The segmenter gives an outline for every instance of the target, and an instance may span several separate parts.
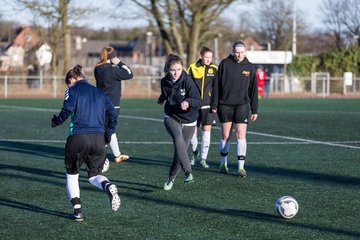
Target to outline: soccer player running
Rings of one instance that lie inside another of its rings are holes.
[[[105,93],[109,98],[112,103],[115,107],[118,117],[120,109],[121,89],[121,80],[128,80],[133,78],[133,74],[129,67],[122,62],[117,56],[116,51],[113,47],[103,47],[101,53],[101,59],[97,64],[94,70],[94,75],[96,82],[96,86],[105,92]],[[114,134],[111,136],[110,147],[114,156],[114,163],[120,163],[125,160],[129,160],[129,156],[121,153],[119,146],[117,136],[115,131]],[[108,161],[108,159],[105,160]]]
[[[201,148],[201,152],[200,156],[201,158],[200,165],[204,168],[208,170],[209,166],[206,162],[209,150],[211,139],[211,128],[214,123],[216,115],[211,111],[210,106],[214,77],[217,70],[218,69],[216,65],[212,63],[213,57],[213,53],[211,49],[205,46],[203,46],[200,51],[200,58],[197,62],[190,65],[188,69],[188,73],[193,79],[197,85],[199,89],[202,102],[201,110],[199,110],[199,117],[197,123],[197,127],[202,126]],[[197,136],[198,132],[196,127],[194,133],[190,143],[193,153],[191,159],[191,165],[195,165],[195,163],[199,154],[198,149],[198,140]]]
[[[170,54],[167,59],[165,64],[164,71],[166,75],[161,80],[161,93],[158,99],[158,103],[161,104],[165,102],[164,109],[164,124],[167,131],[172,138],[174,146],[174,151],[173,160],[170,168],[168,180],[164,185],[164,190],[171,190],[175,179],[181,167],[185,173],[185,184],[190,183],[194,181],[190,162],[187,150],[194,132],[196,126],[198,115],[198,111],[201,106],[200,94],[194,82],[183,68],[183,61],[178,55]]]
[[[115,109],[113,105],[105,94],[101,90],[90,84],[82,73],[82,67],[77,65],[67,73],[65,80],[68,87],[65,93],[63,106],[58,116],[54,116],[51,121],[51,126],[55,127],[64,123],[69,116],[71,116],[70,133],[67,139],[65,147],[66,185],[67,194],[73,206],[74,212],[72,216],[76,221],[82,221],[84,218],[81,208],[79,181],[79,169],[84,162],[87,166],[87,171],[89,182],[93,185],[107,192],[110,199],[110,204],[113,211],[117,211],[120,206],[120,199],[116,185],[110,182],[109,179],[101,174],[106,157],[105,144],[110,142],[111,136],[114,133],[117,122],[117,117]],[[105,120],[106,116],[108,120],[105,126]]]
[[[258,91],[256,79],[256,71],[254,65],[247,60],[246,55],[246,47],[243,41],[237,41],[233,43],[232,52],[227,58],[222,60],[220,64],[215,78],[215,82],[213,92],[213,97],[211,107],[213,112],[217,112],[221,125],[222,135],[220,141],[220,149],[221,159],[220,170],[224,173],[228,173],[227,157],[229,152],[231,131],[234,127],[236,135],[237,143],[236,149],[238,161],[238,173],[240,177],[246,177],[246,172],[244,167],[247,148],[246,137],[247,126],[249,119],[254,122],[257,118],[258,100]]]

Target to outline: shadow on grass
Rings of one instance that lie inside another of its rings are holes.
[[[65,213],[57,211],[45,209],[41,207],[34,205],[21,202],[9,199],[1,198],[0,199],[0,205],[6,206],[12,208],[17,208],[17,209],[29,211],[39,213],[51,215],[59,217],[68,219],[71,218],[71,217],[72,216],[67,213]]]
[[[292,169],[275,167],[269,167],[253,166],[249,165],[246,169],[247,169],[250,175],[252,171],[255,174],[272,175],[270,176],[277,177],[283,178],[283,177],[305,181],[318,182],[331,184],[331,185],[335,184],[344,185],[356,186],[360,185],[360,178],[348,176],[343,176],[331,174],[319,173]]]
[[[39,156],[43,157],[47,157],[55,159],[59,159],[60,156],[62,161],[63,160],[64,152],[64,147],[57,147],[39,144],[29,143],[20,142],[8,141],[0,141],[0,146],[2,146],[0,149],[1,151],[5,151],[23,154],[33,155],[39,157]]]
[[[234,209],[227,209],[213,208],[201,205],[188,204],[183,202],[179,202],[170,200],[166,200],[144,196],[139,196],[134,194],[128,193],[124,193],[123,196],[139,200],[144,200],[155,204],[159,204],[167,206],[173,206],[180,207],[193,210],[194,211],[199,211],[203,212],[207,214],[214,214],[230,216],[243,218],[249,220],[254,220],[268,223],[269,222],[282,225],[285,224],[295,228],[299,228],[308,229],[325,233],[334,234],[343,236],[347,236],[359,238],[360,236],[360,232],[356,231],[338,229],[327,227],[318,226],[310,224],[296,222],[283,219],[275,215],[264,213],[244,210]]]
[[[283,219],[273,215],[255,212],[243,210],[232,209],[228,209],[224,211],[234,216],[242,217],[244,218],[255,219],[266,222],[272,222],[280,224],[285,224],[289,226],[300,228],[309,229],[316,231],[327,232],[329,233],[341,235],[353,237],[360,237],[360,232],[352,231],[348,231],[344,230],[318,226],[315,225],[296,222],[291,220]]]

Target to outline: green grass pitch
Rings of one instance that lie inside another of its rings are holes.
[[[183,185],[184,173],[180,173],[171,191],[163,191],[163,185],[167,178],[173,151],[171,140],[164,127],[162,120],[162,106],[157,105],[155,99],[123,99],[117,130],[121,150],[131,156],[130,160],[118,165],[112,162],[106,176],[118,185],[122,205],[118,212],[111,213],[106,193],[88,184],[84,167],[80,174],[82,208],[86,218],[83,222],[76,222],[68,218],[72,210],[65,188],[64,146],[68,131],[69,119],[64,125],[54,129],[50,128],[50,120],[53,114],[58,114],[62,104],[62,99],[1,99],[0,104],[0,239],[207,239],[360,239],[360,99],[261,99],[259,105],[259,119],[249,125],[247,138],[248,146],[246,168],[248,175],[244,180],[236,175],[235,144],[231,145],[229,156],[230,175],[219,174],[219,146],[220,130],[218,124],[212,131],[208,163],[211,169],[207,171],[197,166],[193,168],[195,183]],[[282,195],[290,195],[297,199],[300,209],[295,218],[287,220],[280,218],[274,211],[274,202]]]

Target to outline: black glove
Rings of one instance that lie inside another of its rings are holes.
[[[109,136],[106,134],[104,135],[105,139],[105,144],[109,145],[107,144],[109,144],[111,140],[111,136]]]
[[[53,117],[51,121],[51,127],[53,128],[57,126],[59,125],[57,124],[56,123],[57,116],[55,115],[53,115]]]

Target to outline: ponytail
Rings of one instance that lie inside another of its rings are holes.
[[[65,79],[65,83],[68,85],[70,83],[70,79],[72,78],[77,79],[85,79],[85,77],[83,73],[82,72],[82,66],[80,65],[76,65],[75,67],[68,71],[68,73],[66,75]]]
[[[117,56],[116,52],[114,48],[110,46],[109,46],[102,48],[101,53],[100,60],[96,65],[96,66],[104,64],[109,60],[112,58],[116,57]]]

